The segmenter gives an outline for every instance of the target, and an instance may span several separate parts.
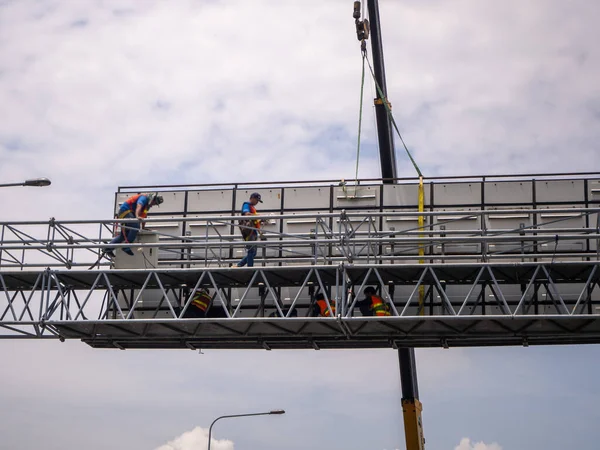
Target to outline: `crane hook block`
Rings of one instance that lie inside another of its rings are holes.
[[[355,19],[359,19],[361,15],[361,2],[359,1],[354,1],[354,5],[353,18]]]
[[[364,19],[363,21],[359,21],[357,18],[355,21],[357,37],[358,40],[361,41],[368,39],[369,35],[370,28],[368,19]]]

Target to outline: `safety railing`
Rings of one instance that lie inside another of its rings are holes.
[[[600,249],[600,208],[549,208],[545,209],[502,209],[429,211],[421,213],[413,211],[342,211],[338,213],[300,214],[274,214],[255,217],[264,220],[259,240],[247,242],[241,238],[238,223],[242,216],[225,216],[148,218],[137,242],[109,245],[118,224],[113,220],[91,221],[63,221],[0,223],[0,269],[38,270],[45,267],[70,269],[76,267],[120,267],[119,262],[129,263],[128,268],[182,267],[228,267],[237,262],[244,254],[248,245],[257,246],[258,253],[255,264],[262,266],[278,266],[290,264],[398,264],[425,261],[432,263],[485,262],[501,261],[580,260],[599,259]],[[119,248],[132,247],[142,257],[139,264],[132,266],[128,256],[118,250],[114,261],[103,257],[103,250],[109,247]],[[179,229],[202,229],[185,235],[167,233],[164,228]],[[418,215],[424,216],[424,227],[417,226]]]

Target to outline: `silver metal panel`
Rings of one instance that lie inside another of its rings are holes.
[[[318,217],[316,216],[320,213],[317,211],[304,211],[298,214],[314,214],[314,217],[302,217],[294,218],[294,217],[283,219],[283,233],[293,235],[303,236],[311,234],[317,227]],[[329,219],[325,219],[326,222],[329,222]],[[297,214],[291,213],[292,216]]]
[[[380,185],[361,186],[356,186],[336,187],[334,190],[334,208],[338,209],[363,207],[367,208],[380,205],[379,204]]]
[[[470,215],[468,211],[475,210],[470,208],[455,209],[456,215],[445,215],[433,216],[431,227],[436,233],[442,236],[452,236],[458,238],[478,235],[481,228],[481,217],[478,215]],[[434,254],[467,254],[480,253],[481,245],[478,243],[444,243],[434,246]],[[443,212],[444,209],[437,209]]]
[[[584,180],[546,180],[544,181],[536,181],[536,202],[584,202],[585,200]]]
[[[324,187],[286,187],[284,193],[284,209],[288,210],[297,209],[314,209],[312,210],[324,209],[328,210],[330,205],[330,187]]]
[[[214,244],[209,247],[202,247],[198,245],[191,249],[186,255],[189,254],[190,258],[204,260],[208,265],[211,261],[218,265],[219,260],[224,260],[228,258],[230,253],[230,247],[228,244],[231,234],[231,221],[223,219],[221,222],[214,213],[211,217],[214,219],[206,220],[201,214],[193,214],[188,216],[186,223],[186,236],[191,237],[193,242],[200,244],[207,242]],[[241,236],[236,227],[234,230],[234,239],[241,240]]]
[[[218,214],[216,215],[204,216],[200,214],[192,214],[187,216],[186,221],[186,235],[195,237],[218,236],[229,236],[231,233],[231,221],[225,219],[221,220],[214,218],[221,216]],[[206,219],[206,217],[211,217],[212,219]]]
[[[154,268],[158,266],[158,249],[153,247],[136,247],[135,243],[130,247],[134,254],[133,256],[126,254],[119,248],[115,250],[115,257],[113,261],[113,267],[116,269],[141,269]],[[157,235],[141,230],[138,234],[136,241],[136,243],[143,244],[148,244],[157,243],[159,240]]]
[[[383,205],[389,207],[412,205],[418,205],[418,191],[419,187],[418,184],[391,184],[383,186]],[[431,184],[425,182],[424,187],[424,205],[429,207],[430,203]]]
[[[485,204],[504,204],[508,203],[515,204],[532,204],[533,200],[533,183],[525,181],[499,181],[495,182],[485,182],[484,187],[484,196]]]
[[[518,213],[513,212],[507,213],[502,213],[502,209],[494,207],[494,211],[499,211],[499,213],[490,214],[484,218],[487,230],[494,236],[515,236],[515,241],[505,243],[501,242],[489,243],[489,249],[490,253],[496,253],[500,252],[511,253],[527,252],[531,251],[532,240],[526,240],[525,230],[530,230],[533,225],[533,215],[528,213]]]
[[[590,214],[589,219],[589,228],[596,228],[596,234],[600,234],[600,220],[599,214],[595,213],[594,214]],[[598,251],[600,248],[600,239],[590,239],[590,249],[593,251]],[[600,254],[598,254],[599,258],[600,260]]]
[[[188,213],[201,213],[207,211],[227,212],[229,215],[231,211],[233,195],[233,190],[229,189],[224,189],[222,190],[203,190],[189,191],[187,209]]]
[[[487,305],[485,309],[486,311],[485,315],[490,316],[495,316],[502,315],[502,309],[500,306],[493,304],[495,305]]]
[[[589,189],[588,195],[589,193],[588,198],[590,202],[600,202],[600,180],[589,180],[588,183],[588,191]]]
[[[284,244],[283,249],[284,256],[302,258],[314,258],[314,246],[311,242],[313,238],[324,237],[325,232],[329,230],[329,218],[325,219],[325,230],[322,225],[317,226],[317,217],[318,211],[304,211],[298,214],[315,214],[315,217],[306,218],[304,217],[283,219],[283,233],[286,240],[292,239],[297,240],[306,240],[306,245],[297,244],[292,246]]]
[[[394,238],[397,237],[408,236],[409,234],[413,235],[419,231],[419,220],[418,211],[414,210],[414,215],[400,216],[388,216],[383,218],[382,230],[387,235]],[[385,245],[384,249],[385,253],[398,253],[406,255],[414,254],[418,254],[419,248],[414,244],[407,244],[396,243]],[[423,236],[428,234],[426,227],[430,219],[428,215],[423,217],[425,227],[422,231]],[[411,212],[406,210],[401,210],[404,212]],[[391,210],[394,212],[397,210]]]
[[[403,311],[407,301],[413,291],[414,287],[405,285],[396,285],[394,292],[394,303],[399,312]],[[426,315],[429,314],[429,305],[426,298],[422,309],[419,306],[419,295],[416,291],[410,305],[406,309],[404,313],[405,316],[418,316],[422,314]],[[385,279],[382,281],[387,282],[392,280]],[[362,295],[358,297],[362,300]],[[358,313],[354,315],[361,315]]]
[[[263,238],[274,241],[278,240],[279,236],[279,231],[281,223],[281,219],[278,218],[279,213],[268,213],[269,218],[264,220],[261,226],[261,230],[263,234]],[[258,253],[268,258],[277,256],[279,253],[279,248],[275,247],[270,247],[262,249],[258,248]]]
[[[271,312],[276,311],[275,302],[278,302],[281,308],[281,302],[277,294],[276,290],[272,290],[276,297],[271,296],[271,291],[265,288],[265,292],[264,299],[261,301],[260,291],[258,287],[253,287],[248,290],[240,288],[235,288],[231,289],[231,313],[234,313],[239,306],[239,309],[235,317],[267,317]],[[259,283],[263,286],[264,286],[264,283]],[[245,293],[245,297],[242,299]]]
[[[175,219],[175,217],[170,217],[174,219],[172,222],[163,222],[157,223],[147,222],[146,227],[147,233],[154,232],[158,238],[159,242],[166,243],[175,244],[175,247],[180,247],[182,240],[177,238],[182,237],[182,230],[183,224],[181,220]],[[180,259],[181,252],[181,248],[166,249],[168,248],[162,248],[158,250],[158,256],[159,260],[167,260]],[[164,215],[160,217],[167,218]]]
[[[171,216],[171,218],[175,219],[171,222],[151,223],[152,222],[147,223],[145,227],[146,230],[154,232],[160,239],[169,239],[175,237],[182,237],[182,224],[181,220],[177,217]],[[169,216],[160,216],[163,218],[169,218]]]
[[[159,253],[158,248],[148,247],[138,248],[134,245],[132,245],[133,256],[126,254],[119,249],[115,251],[114,266],[115,269],[151,269],[158,267],[158,259]],[[145,290],[142,294],[137,305],[140,309],[134,313],[134,318],[144,318],[148,317],[148,313],[144,312],[144,308],[156,308],[162,297],[162,292],[149,290]],[[157,234],[152,234],[142,230],[138,235],[137,240],[141,243],[145,244],[152,243],[158,243],[159,240]],[[118,296],[121,308],[128,309],[128,305],[123,294],[120,292]],[[134,300],[138,295],[140,291],[139,289],[134,289]]]
[[[575,212],[562,212],[558,213],[554,212],[545,212],[542,210],[553,208],[552,204],[539,209],[541,213],[537,214],[538,228],[542,230],[547,230],[550,235],[548,241],[537,245],[540,252],[568,251],[581,251],[585,250],[585,237],[579,240],[563,240],[559,238],[557,242],[551,234],[557,235],[561,234],[559,230],[564,229],[571,229],[586,228],[586,223],[585,218],[581,213]],[[568,204],[562,208],[569,208]]]
[[[185,192],[178,191],[174,192],[152,191],[157,192],[163,197],[164,201],[161,205],[153,207],[149,212],[149,217],[151,213],[170,213],[174,214],[181,215],[184,209],[185,205]]]
[[[482,203],[481,194],[481,183],[466,183],[445,183],[439,184],[437,183],[433,185],[433,197],[434,206],[445,206],[463,204],[471,204],[478,205]]]
[[[297,296],[298,300],[296,302],[295,307],[297,315],[306,317],[308,314],[308,305],[310,297],[309,290],[308,286],[302,289],[295,287],[281,287],[281,295],[280,299],[284,308],[290,308],[294,300]],[[335,295],[334,291],[331,295]]]
[[[495,209],[495,211],[500,211],[497,213],[491,214],[485,218],[487,230],[498,232],[505,232],[508,234],[518,234],[520,229],[522,229],[533,226],[532,215],[526,212],[522,213],[517,212],[503,213],[501,209]]]
[[[445,287],[445,292],[449,299],[455,307],[456,310],[460,310],[461,305],[467,297],[470,291],[469,301],[466,302],[462,312],[464,314],[482,314],[484,310],[480,297],[482,287],[478,286],[473,289],[468,285],[454,285],[450,284]],[[448,311],[440,305],[435,307],[438,314],[445,315]],[[436,290],[435,297],[437,303],[441,303],[441,299]]]
[[[260,302],[260,297],[258,288],[250,288],[247,293],[243,301],[243,304],[254,305],[258,305]],[[246,288],[231,288],[231,303],[233,308],[237,308],[244,293]]]
[[[379,218],[375,216],[370,216],[369,213],[378,212],[375,210],[364,210],[365,216],[354,216],[350,217],[346,220],[339,218],[334,218],[332,225],[333,230],[338,231],[341,224],[343,231],[347,226],[354,236],[360,236],[370,238],[376,236],[380,229]],[[355,257],[358,256],[372,256],[378,253],[378,244],[372,244],[369,245],[363,243],[359,244],[351,244],[345,247],[348,252]],[[341,248],[336,246],[332,251],[333,255],[343,255]]]

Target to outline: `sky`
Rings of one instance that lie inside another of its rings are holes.
[[[0,175],[3,184],[43,176],[53,180],[49,188],[1,188],[0,220],[103,219],[112,217],[114,193],[119,185],[354,178],[356,164],[361,58],[349,0],[162,1],[158,0],[52,1],[0,0]],[[286,415],[224,420],[214,426],[215,449],[362,449],[391,450],[404,448],[397,356],[393,350],[327,351],[125,351],[92,349],[79,342],[0,341],[0,449],[71,449],[188,450],[206,445],[208,427],[216,416],[284,408]],[[380,0],[388,96],[403,137],[425,176],[544,173],[600,170],[600,111],[599,2],[588,1]],[[598,447],[599,346],[445,349],[416,350],[427,449],[435,450],[523,450],[594,449]],[[379,177],[372,83],[366,83],[359,177]],[[396,153],[399,176],[415,176],[415,172],[398,145]]]

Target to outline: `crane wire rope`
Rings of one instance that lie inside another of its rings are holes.
[[[377,97],[384,106],[389,119],[393,126],[409,158],[419,177],[418,192],[418,213],[424,212],[424,199],[425,195],[424,190],[424,177],[418,165],[412,156],[401,134],[391,111],[391,107],[376,78],[372,67],[370,61],[367,56],[366,41],[368,37],[368,23],[366,18],[365,20],[366,26],[365,31],[367,31],[362,37],[361,42],[362,64],[361,96],[360,103],[359,122],[357,152],[355,191],[355,196],[358,184],[358,174],[362,118],[364,83],[364,75],[365,69],[364,67],[365,59],[367,63],[378,94]],[[419,314],[424,315],[424,289],[422,285],[419,289]],[[419,262],[421,265],[425,262],[424,258],[425,254],[425,246],[421,243],[418,248]],[[421,232],[425,230],[425,218],[422,214],[418,214],[418,227]],[[425,238],[424,234],[420,233],[418,237]],[[363,5],[363,18],[364,16],[364,3]]]
[[[366,55],[366,51],[362,51],[366,60],[378,93],[380,97],[392,124],[396,132],[402,143],[405,150],[419,177],[423,177],[422,173],[416,162],[410,152],[399,130],[390,108],[389,104],[386,97],[385,97],[379,84],[376,79],[374,72],[368,57]]]
[[[366,52],[362,52],[362,71],[361,82],[360,95],[359,118],[358,125],[357,148],[356,164],[355,177],[355,196],[358,183],[359,158],[360,156],[361,134],[362,125],[363,107],[364,90],[365,74],[365,66]]]

